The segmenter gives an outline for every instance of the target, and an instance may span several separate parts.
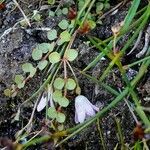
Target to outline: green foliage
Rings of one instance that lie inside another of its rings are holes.
[[[105,10],[104,11],[110,8],[109,0],[100,0],[96,3],[95,7],[96,5],[96,13],[98,14],[102,14],[103,12],[101,11]]]
[[[62,91],[60,90],[55,90],[55,92],[53,94],[53,100],[58,103],[59,103],[59,105],[63,107],[67,107],[69,104],[69,100],[65,97],[62,96]]]
[[[92,20],[88,20],[89,25],[91,29],[94,29],[96,27],[96,23]]]
[[[10,89],[5,89],[4,91],[4,95],[8,97],[10,97],[12,93]]]
[[[67,107],[69,104],[69,100],[65,97],[60,97],[58,100],[59,105],[63,107]]]
[[[20,89],[24,87],[25,82],[24,81],[24,77],[21,75],[16,75],[15,78],[15,83],[16,83],[18,88]]]
[[[64,31],[60,34],[60,39],[62,43],[70,41],[71,37],[70,33],[66,30]]]
[[[74,90],[76,86],[76,82],[72,79],[70,78],[68,78],[66,84],[66,88],[69,90]]]
[[[63,14],[66,15],[68,14],[68,8],[63,8],[62,11]]]
[[[78,8],[80,11],[83,7],[85,3],[85,0],[79,0],[78,3]]]
[[[50,10],[49,13],[49,17],[54,17],[55,13],[54,12]]]
[[[68,49],[65,54],[66,59],[70,61],[72,61],[76,59],[78,55],[78,52],[74,49]]]
[[[36,46],[36,50],[39,50],[43,52],[41,53],[45,53],[53,51],[54,47],[54,42],[50,43],[52,44],[48,43],[43,43],[39,44]]]
[[[57,116],[57,112],[55,108],[53,107],[49,107],[48,110],[48,117],[52,119],[55,119]]]
[[[41,16],[37,10],[34,10],[33,13],[32,19],[36,21],[40,21],[41,20]]]
[[[33,66],[31,63],[26,63],[22,65],[22,70],[27,73],[28,72],[30,72],[32,70]]]
[[[58,112],[56,119],[59,123],[63,123],[65,121],[66,117],[63,113]]]
[[[52,4],[51,5],[55,3],[55,0],[48,0],[48,4]]]
[[[57,17],[58,16],[62,15],[62,10],[60,9],[58,9],[56,13]]]
[[[60,78],[56,78],[54,82],[54,88],[60,90],[64,87],[65,81],[64,83],[64,79],[63,79],[59,77]]]
[[[41,70],[42,70],[47,66],[48,62],[47,60],[43,60],[39,62],[37,67]]]
[[[67,29],[69,25],[68,21],[64,19],[60,22],[59,22],[58,26],[63,30]]]
[[[101,111],[98,112],[96,116],[80,125],[70,129],[67,131],[70,131],[70,135],[63,141],[65,141],[71,137],[78,133],[83,129],[87,127],[93,122],[100,118],[112,108],[116,106],[118,102],[124,99],[129,93],[132,97],[133,101],[136,105],[135,110],[145,125],[149,126],[149,120],[145,118],[144,112],[141,109],[140,104],[137,104],[140,100],[133,95],[133,91],[141,77],[143,76],[149,65],[148,60],[143,62],[143,69],[141,66],[138,76],[131,83],[132,90],[130,87],[130,83],[125,85],[126,87],[117,96],[112,102]],[[68,48],[68,43],[66,43],[62,46],[59,47],[58,45],[63,43],[72,40],[70,33],[73,34],[73,29],[69,34],[69,28],[68,23],[61,21],[58,26],[63,30],[68,29],[60,34],[60,39],[58,43],[56,50],[57,50],[61,53],[53,52],[52,53],[54,47],[50,49],[50,43],[45,43],[39,44],[36,48],[35,54],[32,56],[34,60],[41,60],[43,53],[45,54],[49,52],[52,52],[49,56],[49,61],[53,64],[59,62],[61,58],[59,54],[65,54],[64,53],[66,49],[65,58],[66,57],[68,61],[72,61],[76,59],[78,55],[77,51],[73,49],[66,50]],[[53,94],[53,99],[56,103],[56,108],[59,108],[59,104],[62,107],[67,107],[69,104],[69,100],[65,97],[64,97],[62,93],[66,90],[76,90],[76,94],[81,95],[81,89],[73,79],[69,78],[64,83],[64,79],[60,78],[56,78],[53,85],[55,91]],[[63,123],[67,117],[59,109],[58,111],[53,107],[48,108],[48,114],[49,118],[54,119],[58,122]],[[138,6],[134,4],[137,0],[133,0],[132,11],[127,15],[131,17],[124,20],[126,20],[124,27],[129,28],[129,26],[133,21]],[[96,7],[96,12],[99,13],[109,7],[109,0],[96,0],[99,2]],[[31,76],[35,74],[36,70],[31,64],[26,64],[23,68],[24,72],[29,73]],[[107,46],[101,44],[100,42],[97,42],[99,46],[99,50],[102,50],[101,56],[96,57],[97,63],[104,54],[109,58],[109,52],[104,53],[105,48],[108,49]],[[89,10],[90,7],[93,1],[88,0],[89,4],[87,2],[87,7],[81,11],[83,15],[78,15],[77,20],[80,23],[84,17],[84,14],[87,12],[84,10]],[[58,38],[56,30],[52,30],[46,34],[50,41],[54,40]],[[54,65],[53,71],[51,71],[55,73],[50,72],[50,76],[52,76],[52,80],[48,78],[44,84],[48,81],[49,84],[58,74],[57,69],[58,65]],[[96,25],[92,18],[93,17],[89,12],[85,18],[86,21],[90,19],[89,23],[92,30]],[[47,60],[42,60],[38,63],[38,67],[41,71],[47,66],[48,62]],[[104,75],[104,79],[110,71],[113,65],[117,64],[117,57],[109,64],[110,66]],[[24,86],[23,83],[23,76],[18,76],[20,77],[16,77],[16,84],[20,87]],[[82,9],[87,1],[85,0],[79,0],[78,4],[80,8],[78,14],[80,14],[80,9]],[[59,9],[62,14],[67,14],[67,9]],[[134,40],[132,37],[132,41],[128,45],[123,47],[124,52]],[[111,42],[107,45],[112,49],[113,48],[111,38],[109,38]],[[50,5],[55,2],[53,0],[49,0]],[[145,23],[143,26],[137,25],[142,27],[140,29],[137,33],[144,28]],[[103,84],[101,80],[97,80],[97,83]],[[146,16],[149,17],[149,12],[144,16],[144,20]],[[10,91],[9,90],[5,92],[8,96]],[[48,16],[53,16],[54,14],[53,12]],[[43,84],[42,86],[39,91],[44,88]],[[101,43],[109,43],[103,41]],[[137,28],[134,26],[133,30]],[[72,28],[75,26],[73,24]],[[124,79],[124,84],[126,81]],[[59,123],[56,123],[56,127],[57,125]],[[134,31],[133,36],[135,32]],[[138,148],[141,149],[141,147]],[[103,49],[104,46],[104,51]],[[103,73],[102,76],[103,78]],[[102,45],[102,49],[101,46]],[[64,91],[63,90],[64,87]]]
[[[96,13],[98,14],[102,13],[103,7],[104,9],[104,4],[101,2],[97,2],[96,5]]]
[[[37,70],[37,69],[33,67],[30,71],[30,75],[28,75],[32,78],[35,74]]]
[[[59,123],[63,123],[65,121],[66,117],[63,113],[59,112],[58,113],[54,107],[49,107],[48,110],[48,117],[52,119],[56,119]]]
[[[28,24],[24,18],[23,20],[22,20],[19,22],[22,27],[27,27],[28,25]]]
[[[34,49],[32,52],[32,58],[35,60],[40,60],[42,57],[42,50],[40,49]]]
[[[54,94],[53,92],[53,99],[56,103],[57,102],[62,98],[62,91],[58,90],[55,90]]]
[[[35,21],[40,21],[41,19],[41,15],[37,13],[37,14],[34,15],[33,18]]]
[[[60,61],[60,54],[57,52],[52,52],[49,56],[49,61],[53,64],[54,64]]]
[[[57,31],[54,29],[53,29],[47,32],[47,38],[51,41],[57,38]]]
[[[26,73],[30,73],[30,77],[33,77],[34,76],[36,72],[36,67],[35,69],[31,63],[26,63],[22,65],[22,70]]]
[[[69,24],[68,28],[70,29],[74,28],[75,22],[75,20],[71,20],[71,24]]]

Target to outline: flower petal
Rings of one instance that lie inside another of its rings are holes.
[[[44,94],[40,100],[39,104],[37,106],[37,111],[39,112],[43,110],[46,105],[47,101],[47,97],[45,97]]]
[[[88,104],[90,103],[85,103],[84,106],[85,111],[88,116],[91,116],[95,115],[95,112],[92,106],[90,105]]]
[[[50,101],[50,106],[53,107],[54,107],[54,101],[53,103],[52,92],[53,94],[52,89],[49,85],[48,87],[48,101]]]
[[[83,123],[85,119],[86,116],[85,111],[81,111],[77,113],[77,116],[78,122]]]
[[[92,104],[92,108],[96,111],[98,112],[99,110],[99,108]]]
[[[75,122],[78,122],[76,123],[80,122],[80,123],[84,122],[86,114],[84,108],[83,110],[83,105],[79,103],[81,102],[79,101],[75,101]]]
[[[80,122],[80,123],[84,122],[84,120],[90,116],[91,116],[95,115],[95,111],[99,111],[99,108],[92,104],[85,96],[81,95],[80,95],[76,97],[75,100],[75,121],[76,123]]]
[[[75,123],[79,123],[77,115],[77,112],[75,110]]]

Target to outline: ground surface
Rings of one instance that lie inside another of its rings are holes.
[[[17,110],[17,106],[22,102],[36,90],[40,86],[36,84],[39,83],[42,78],[40,73],[26,85],[28,86],[14,98],[8,98],[4,96],[3,92],[5,88],[10,86],[13,82],[14,75],[21,72],[20,65],[27,61],[31,61],[31,56],[32,50],[37,43],[45,41],[44,31],[39,31],[41,32],[34,31],[34,28],[39,27],[55,27],[57,23],[61,18],[49,18],[51,19],[45,17],[45,11],[41,11],[41,15],[43,12],[43,21],[40,23],[33,23],[32,28],[22,28],[18,26],[9,33],[0,39],[0,137],[5,137],[13,139],[15,134],[21,127],[23,122],[25,124],[30,116],[33,107],[28,107],[24,109],[24,113],[22,113],[22,121],[18,122],[12,122],[13,117]],[[120,122],[125,138],[125,142],[129,144],[133,143],[133,139],[132,132],[135,125],[134,121],[125,103],[121,102],[117,107],[111,110],[109,114],[100,121],[100,125],[102,129],[104,135],[104,139],[108,149],[110,150],[114,148],[118,142],[116,125],[115,118],[119,118]],[[76,136],[70,140],[64,145],[62,149],[82,149],[95,150],[102,149],[99,132],[96,125],[92,125],[92,126],[85,130],[80,135]],[[78,78],[81,86],[83,95],[86,95],[91,101],[93,103],[102,108],[111,102],[114,98],[114,96],[107,92],[101,87],[98,87],[88,79],[77,72],[76,73]],[[131,3],[129,2],[119,9],[117,13],[113,15],[109,15],[102,20],[103,24],[98,26],[92,31],[87,34],[95,35],[103,40],[112,35],[111,26],[118,22],[122,21],[127,13],[127,11]],[[74,67],[80,70],[84,69],[99,52],[96,48],[89,48],[89,46],[86,42],[85,36],[78,36],[74,42],[73,47],[77,48],[79,52],[79,57],[74,63]],[[0,10],[0,36],[8,29],[13,27],[13,26],[22,16],[18,9],[12,10],[12,2],[8,0],[4,9]],[[147,74],[141,81],[138,86],[137,91],[142,103],[146,106],[148,106],[149,101],[146,101],[146,97],[150,96],[150,70],[148,70]],[[121,87],[123,90],[121,79],[117,69],[113,69],[113,73],[110,73],[105,82],[109,84],[113,87]],[[30,11],[39,8],[39,4],[41,5],[38,0],[36,1],[25,0],[23,3],[20,1],[22,8],[26,14],[30,14]],[[102,74],[103,70],[108,64],[108,60],[103,60],[97,64],[96,67],[88,71],[88,73],[97,77]],[[124,65],[130,63],[134,61],[135,55],[143,46],[143,36],[141,41],[135,52],[130,55],[123,58]],[[72,126],[74,123],[74,107],[72,104],[68,110],[70,115],[68,117],[68,122],[70,122],[68,126]],[[42,113],[37,113],[36,117],[36,121],[34,129],[39,125],[42,119]],[[119,46],[121,47],[125,42],[129,35],[127,35],[120,41]],[[136,67],[133,74],[128,71],[130,77],[135,76],[137,68]],[[120,2],[115,1],[115,3],[111,2],[111,7],[113,7]],[[28,9],[28,4],[31,6]],[[113,78],[114,74],[116,79]],[[37,148],[31,148],[34,149],[39,149]],[[43,145],[43,149],[45,149]]]

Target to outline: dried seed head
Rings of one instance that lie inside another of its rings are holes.
[[[76,18],[77,14],[77,12],[75,8],[70,8],[68,12],[68,19],[72,20]]]
[[[114,35],[118,34],[120,30],[124,23],[123,21],[111,27],[111,29]]]
[[[86,20],[79,29],[80,30],[78,30],[80,34],[84,34],[88,33],[91,29],[90,25]]]

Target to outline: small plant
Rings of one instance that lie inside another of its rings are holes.
[[[96,25],[95,17],[91,11],[92,7],[95,8],[94,13],[98,15],[110,7],[109,0],[79,0],[77,3],[77,9],[74,5],[69,7],[65,6],[62,8],[62,3],[57,7],[55,12],[50,10],[47,17],[52,17],[64,15],[55,28],[46,30],[46,34],[47,38],[46,42],[40,43],[36,45],[32,52],[32,60],[21,65],[23,74],[17,74],[14,78],[14,84],[11,89],[5,89],[4,93],[6,96],[13,97],[26,86],[26,82],[35,77],[37,72],[41,72],[45,73],[42,85],[37,90],[33,95],[23,102],[20,106],[14,120],[19,120],[20,113],[25,104],[33,99],[35,99],[34,107],[30,118],[26,126],[24,126],[21,130],[17,132],[16,137],[17,140],[13,143],[16,149],[27,149],[29,146],[44,142],[53,141],[56,146],[57,147],[83,130],[93,123],[97,121],[100,129],[99,120],[100,119],[120,102],[124,100],[130,111],[134,120],[137,125],[133,130],[134,136],[138,140],[142,140],[148,136],[149,132],[150,122],[141,105],[140,100],[135,90],[137,84],[147,70],[150,64],[149,56],[134,63],[123,66],[122,61],[122,57],[125,56],[127,50],[141,31],[145,26],[150,16],[150,3],[142,11],[142,15],[137,11],[140,4],[140,0],[134,0],[124,21],[112,27],[113,36],[109,37],[108,39],[102,40],[89,34],[88,34]],[[79,53],[77,48],[74,48],[73,43],[77,35],[87,37],[91,44],[101,52],[81,71],[78,72],[83,75],[98,85],[99,84],[115,97],[110,103],[101,110],[90,102],[84,95],[81,95],[81,90],[78,79],[76,76],[76,71],[71,65],[77,60]],[[121,77],[123,86],[122,89],[117,87],[116,89],[104,82],[115,64]],[[110,61],[107,67],[101,75],[96,78],[88,74],[85,72],[95,66],[104,56]],[[42,124],[41,130],[37,132],[32,132],[33,118],[36,109],[38,113],[45,110],[45,118]],[[67,111],[70,105],[74,105],[75,112],[74,122],[79,124],[71,128],[66,128],[65,124],[68,116]],[[139,71],[134,78],[130,80],[127,76],[126,69],[138,64]],[[116,119],[116,122],[118,134],[118,139],[123,149],[125,146],[123,134],[121,128],[120,120]],[[116,47],[119,40],[128,32],[133,30],[134,31],[119,51]],[[41,21],[41,17],[40,12],[35,11],[33,16],[31,17],[33,21]],[[145,125],[146,129],[140,124],[135,114],[136,113],[141,121]],[[58,1],[52,0],[47,0],[48,4],[54,4]],[[134,146],[134,148],[139,148],[141,143],[137,141]],[[102,138],[102,134],[99,128],[103,148],[106,148]],[[150,49],[147,50],[146,56],[150,55]],[[145,146],[147,146],[145,141],[142,141]],[[118,149],[118,142],[115,148]],[[137,14],[140,18],[136,19]],[[22,139],[26,142],[21,143]],[[136,21],[132,21],[135,17]],[[32,139],[25,140],[30,137]],[[66,137],[63,140],[62,137]]]
[[[95,6],[96,6],[96,14],[100,14],[99,15],[103,13],[102,11],[104,11],[110,8],[109,0],[98,0]]]
[[[55,29],[51,29],[47,31],[47,38],[48,42],[44,42],[39,44],[33,49],[32,54],[32,59],[35,63],[27,62],[22,64],[22,68],[23,74],[16,75],[14,80],[16,85],[12,90],[6,89],[4,93],[8,96],[16,96],[17,92],[25,86],[27,81],[34,77],[37,72],[42,71],[49,67],[49,73],[46,78],[47,78],[43,84],[37,92],[32,96],[20,105],[18,112],[15,117],[15,120],[19,120],[19,116],[21,112],[20,110],[26,102],[35,97],[40,93],[41,97],[35,105],[38,112],[39,112],[45,109],[46,113],[46,120],[51,120],[51,126],[55,131],[65,122],[66,118],[65,108],[68,107],[72,99],[70,98],[73,94],[77,95],[81,95],[81,90],[74,70],[70,64],[78,57],[78,50],[73,48],[72,49],[72,44],[77,34],[85,34],[87,33],[96,26],[93,20],[84,18],[83,22],[76,20],[77,14],[77,10],[73,7],[60,9],[62,15],[66,15],[66,19],[62,19],[58,24],[56,28],[60,30]],[[32,123],[32,117],[28,124],[17,133],[17,137],[21,137],[24,130],[28,130],[29,127]],[[33,21],[40,21],[41,17],[38,11],[34,11],[34,15],[32,17]],[[84,104],[90,104],[89,106],[86,107],[92,106],[95,110],[96,107],[89,102],[85,98],[80,100],[84,102]],[[49,16],[58,15],[58,12],[49,11]],[[75,102],[77,106],[78,100],[78,98],[76,98]],[[88,116],[92,116],[96,113],[93,113]],[[83,117],[82,122],[86,119]],[[81,123],[80,119],[78,122]]]

